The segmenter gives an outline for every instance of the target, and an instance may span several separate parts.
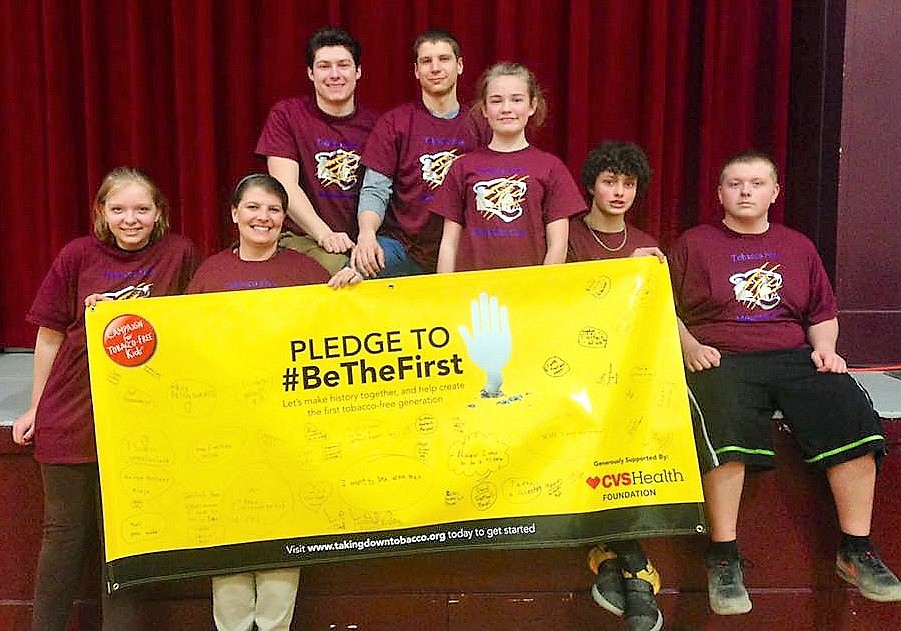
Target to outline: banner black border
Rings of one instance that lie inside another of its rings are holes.
[[[613,540],[701,534],[708,532],[702,503],[679,503],[614,509],[593,512],[544,516],[523,516],[443,523],[401,529],[343,533],[148,553],[116,559],[105,564],[108,591],[113,591],[147,583],[275,568],[314,565],[353,560],[470,550],[549,548],[562,548]],[[288,554],[288,547],[292,545],[316,546],[349,541],[399,539],[451,531],[515,527],[535,523],[535,534],[506,536],[500,535],[488,540],[466,542],[459,539],[358,548],[349,546],[335,551]]]

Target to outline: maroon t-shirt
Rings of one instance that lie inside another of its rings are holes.
[[[88,367],[84,300],[88,295],[98,293],[117,300],[178,294],[183,292],[197,265],[197,255],[193,244],[182,236],[170,234],[137,252],[125,251],[100,241],[92,236],[75,239],[62,249],[42,283],[26,319],[33,324],[64,333],[64,338],[53,363],[36,411],[35,424],[35,459],[49,465],[97,462]]]
[[[809,326],[837,317],[837,307],[833,292],[820,258],[813,244],[802,234],[779,224],[772,224],[764,234],[739,234],[721,225],[701,225],[685,232],[676,243],[669,259],[678,314],[690,332],[702,343],[727,352],[741,352],[803,348],[807,344],[806,331]]]
[[[362,159],[363,165],[393,179],[393,194],[380,232],[401,242],[410,256],[428,271],[434,271],[441,234],[441,222],[429,212],[429,208],[441,187],[452,164],[463,155],[488,143],[491,135],[484,117],[475,111],[462,111],[453,119],[440,118],[431,114],[420,101],[402,105],[386,113],[379,119],[366,144]]]
[[[281,157],[296,161],[300,167],[299,184],[322,220],[335,232],[346,232],[355,241],[358,230],[356,218],[357,204],[362,177],[360,162],[363,146],[378,117],[374,109],[358,106],[351,115],[344,117],[333,117],[320,110],[313,97],[305,96],[281,101],[271,109],[255,149],[256,154],[267,157]],[[301,234],[298,227],[289,221],[286,228]]]
[[[586,204],[568,169],[556,156],[530,146],[515,152],[498,152],[487,148],[479,149],[460,158],[453,166],[432,207],[432,213],[463,225],[456,267],[458,271],[542,265],[547,250],[545,226],[552,222],[586,212]]]
[[[188,286],[186,294],[270,288],[323,283],[329,281],[329,274],[320,264],[310,257],[290,249],[279,249],[272,258],[261,261],[244,261],[230,248],[209,257],[202,263]]]
[[[646,247],[657,247],[657,243],[654,238],[631,224],[626,223],[625,236],[622,231],[615,233],[596,232],[591,230],[584,221],[584,214],[570,219],[569,230],[569,244],[567,260],[573,262],[614,259],[630,256],[635,249]]]

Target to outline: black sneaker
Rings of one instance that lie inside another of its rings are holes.
[[[626,601],[624,590],[622,569],[616,554],[602,545],[594,546],[588,553],[588,565],[596,575],[591,587],[591,594],[594,601],[603,608],[618,616],[623,616],[626,608]]]
[[[658,607],[654,596],[655,590],[654,585],[648,580],[647,571],[643,570],[633,575],[624,571],[623,583],[625,590],[625,620],[629,631],[659,631],[663,624],[663,617]],[[656,571],[653,576],[657,576]]]
[[[734,558],[704,559],[708,577],[707,583],[709,603],[712,610],[719,615],[735,615],[747,613],[751,610],[752,606],[748,593],[743,583],[742,563],[739,557]]]
[[[836,572],[842,579],[857,587],[863,597],[876,601],[888,602],[901,600],[901,582],[896,576],[883,562],[871,547],[866,550],[855,552],[840,549],[836,556]]]

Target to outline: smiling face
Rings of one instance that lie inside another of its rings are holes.
[[[618,217],[624,215],[632,206],[637,195],[638,179],[633,175],[619,174],[604,170],[597,176],[593,188],[589,191],[592,197],[592,207],[607,217]]]
[[[102,209],[102,215],[117,246],[123,250],[134,251],[142,249],[149,243],[156,223],[160,217],[160,211],[154,203],[151,191],[145,186],[136,182],[130,182],[113,191],[106,197]]]
[[[231,208],[233,222],[237,224],[239,235],[239,248],[242,260],[247,254],[252,258],[267,257],[275,251],[285,216],[285,210],[279,197],[259,186],[250,186],[244,192],[237,206]]]
[[[493,78],[488,82],[483,105],[483,112],[495,136],[514,137],[523,134],[530,117],[535,113],[535,105],[530,97],[528,84],[524,78],[516,75],[503,75]]]
[[[749,161],[733,162],[723,169],[718,190],[718,197],[725,211],[724,221],[725,225],[736,232],[749,234],[765,232],[768,227],[768,209],[775,201],[780,191],[772,164],[761,158]]]
[[[313,84],[316,95],[317,103],[322,110],[331,113],[335,110],[340,111],[352,106],[356,84],[361,76],[361,69],[355,63],[350,51],[343,46],[325,46],[316,51],[312,67],[308,69],[308,75]]]
[[[455,54],[451,44],[445,41],[425,41],[419,46],[414,67],[414,74],[419,81],[424,94],[438,98],[455,93],[458,79],[463,71],[463,60]]]

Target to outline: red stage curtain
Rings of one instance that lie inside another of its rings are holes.
[[[363,43],[363,74],[357,97],[383,110],[417,95],[410,46],[417,33],[431,27],[451,28],[463,42],[465,67],[460,96],[469,100],[477,77],[488,64],[503,59],[521,61],[535,70],[549,98],[550,118],[532,142],[561,156],[577,175],[587,150],[603,137],[635,141],[647,149],[655,174],[644,206],[635,212],[635,221],[668,244],[688,225],[719,216],[715,196],[717,164],[728,154],[751,147],[769,151],[784,165],[786,150],[790,40],[790,0],[657,0],[642,3],[619,0],[415,0],[375,2],[368,0],[168,0],[23,0],[0,3],[0,18],[5,34],[0,45],[0,106],[2,110],[0,189],[0,347],[31,346],[34,333],[23,317],[55,253],[66,241],[89,231],[89,203],[105,171],[124,163],[142,166],[161,184],[174,206],[173,229],[193,238],[205,255],[221,248],[232,235],[225,204],[232,185],[242,173],[265,168],[251,153],[268,109],[277,99],[310,91],[303,56],[305,41],[314,28],[331,23],[350,29]]]

